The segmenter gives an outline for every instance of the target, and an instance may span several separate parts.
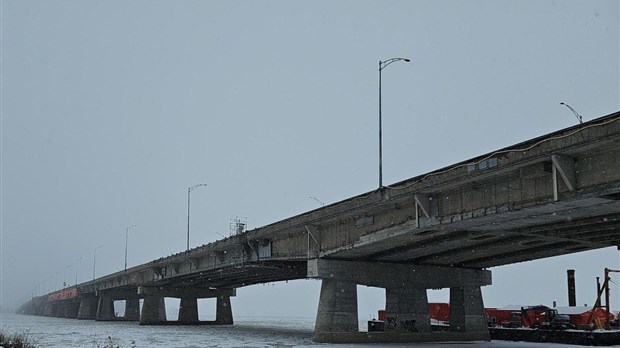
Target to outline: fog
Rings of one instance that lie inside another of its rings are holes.
[[[227,237],[231,218],[244,217],[252,229],[375,189],[378,185],[378,61],[396,57],[411,58],[411,63],[398,62],[382,72],[383,183],[393,183],[578,123],[561,101],[571,105],[587,120],[620,110],[619,1],[165,1],[3,1],[1,5],[1,232],[0,307],[13,310],[31,295],[123,270],[126,232],[129,268],[186,249],[187,187],[205,182],[191,194],[191,247]],[[603,277],[603,267],[618,268],[618,250],[606,249],[493,268],[493,285],[482,288],[486,305],[567,303],[566,269],[576,269],[578,304],[595,303],[595,276]],[[315,316],[320,281],[302,280],[241,288],[233,300],[234,315]],[[375,312],[384,300],[381,289],[361,288],[360,316]],[[447,301],[446,291],[431,291],[430,300]],[[612,288],[612,305],[617,308],[619,288]]]

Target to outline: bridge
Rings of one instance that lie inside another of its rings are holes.
[[[244,231],[224,239],[77,285],[72,288],[34,298],[20,308],[21,313],[98,320],[132,320],[144,325],[171,324],[234,324],[230,298],[237,288],[261,283],[307,278],[322,279],[314,340],[320,342],[410,342],[489,340],[480,287],[491,284],[491,273],[487,268],[594,249],[620,245],[620,112],[608,115],[369,192],[249,231]],[[386,331],[379,333],[358,332],[357,284],[386,288]],[[426,290],[450,288],[450,327],[449,331],[435,332],[431,329]],[[198,320],[198,298],[216,298],[216,320],[209,322]],[[174,323],[166,319],[164,297],[180,298],[179,319]],[[126,312],[120,319],[114,315],[114,300],[126,300]]]

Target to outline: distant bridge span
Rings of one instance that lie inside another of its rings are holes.
[[[163,312],[163,297],[181,297],[179,321],[188,324],[199,323],[196,298],[217,297],[217,317],[214,324],[233,324],[229,297],[235,294],[235,288],[266,282],[306,278],[323,279],[314,339],[323,342],[388,342],[473,340],[488,339],[480,287],[491,284],[491,274],[486,268],[594,249],[620,245],[620,111],[597,119],[549,134],[370,192],[221,240],[77,285],[80,295],[70,299],[52,301],[49,297],[36,298],[21,307],[24,313],[115,320],[112,300],[127,300],[126,320],[139,320],[142,325],[168,323]],[[356,284],[386,287],[386,313],[392,320],[385,333],[369,335],[358,332]],[[425,289],[450,287],[451,316],[449,332],[431,332]],[[139,298],[145,299],[140,311]]]

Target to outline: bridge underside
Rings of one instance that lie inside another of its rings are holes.
[[[161,286],[172,284],[176,287],[181,288],[185,287],[194,288],[198,287],[215,288],[235,288],[257,284],[288,280],[302,279],[307,277],[307,260],[299,260],[297,261],[249,261],[214,269],[210,269],[173,278],[160,280],[152,284],[155,286]]]
[[[410,221],[374,234],[370,239],[361,238],[351,249],[333,251],[328,254],[330,258],[353,260],[359,259],[386,262],[400,262],[423,265],[451,266],[480,269],[560,255],[620,245],[620,193],[612,194],[572,200],[567,199],[540,206],[512,210],[508,207],[496,207],[479,212],[480,216],[473,218],[454,217],[454,222],[448,222],[425,228],[416,227],[415,221]]]

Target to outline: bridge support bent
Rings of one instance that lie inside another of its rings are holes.
[[[313,341],[323,343],[393,343],[455,341],[481,341],[490,339],[487,327],[480,286],[491,284],[491,275],[489,271],[433,266],[407,265],[400,264],[315,259],[308,261],[308,277],[323,279]],[[385,332],[358,332],[357,297],[356,284],[386,288],[386,315]],[[426,290],[436,288],[451,288],[451,322],[450,331],[432,332]]]

